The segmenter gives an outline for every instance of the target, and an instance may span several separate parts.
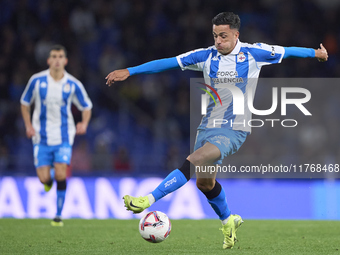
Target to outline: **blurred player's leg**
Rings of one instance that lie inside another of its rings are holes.
[[[61,215],[64,203],[66,192],[66,176],[67,164],[63,163],[56,163],[54,164],[55,168],[55,178],[57,182],[57,211],[56,216],[51,223],[52,226],[63,226],[63,223],[61,219]]]
[[[53,179],[51,178],[50,171],[51,167],[49,166],[41,166],[36,169],[37,174],[40,181],[40,182],[44,184],[44,189],[47,193],[52,187],[53,183]]]
[[[38,176],[40,181],[44,184],[44,188],[47,193],[52,187],[53,183],[53,178],[51,178],[51,174],[50,172],[51,166],[53,162],[53,153],[49,147],[49,146],[42,145],[38,144],[34,144],[33,147],[34,164],[35,164],[37,175]]]

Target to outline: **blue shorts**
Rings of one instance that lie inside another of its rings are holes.
[[[71,160],[72,152],[72,146],[68,144],[63,144],[54,146],[50,146],[38,144],[34,144],[33,146],[34,160],[34,164],[36,168],[43,166],[53,166],[53,163],[65,163],[69,165]]]
[[[201,147],[207,142],[208,142],[217,146],[221,154],[221,158],[213,164],[221,164],[224,158],[237,152],[246,139],[249,133],[244,131],[236,130],[221,128],[208,128],[204,129],[198,129],[197,133],[196,140],[194,147],[194,152]]]

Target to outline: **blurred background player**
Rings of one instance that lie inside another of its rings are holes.
[[[122,81],[135,74],[154,73],[177,68],[184,70],[202,71],[205,79],[209,86],[216,90],[226,103],[231,96],[229,89],[216,86],[219,79],[225,78],[224,74],[229,72],[231,78],[242,78],[240,82],[236,82],[235,86],[239,87],[247,99],[247,91],[256,89],[256,82],[250,82],[249,78],[257,79],[262,66],[281,62],[283,58],[295,57],[300,58],[316,58],[320,61],[326,61],[328,57],[326,49],[320,44],[321,48],[316,50],[309,48],[273,46],[261,43],[251,44],[239,42],[240,17],[232,12],[223,12],[213,18],[213,34],[215,45],[205,49],[199,49],[171,58],[152,61],[139,66],[111,72],[106,78],[109,86],[118,81]],[[154,191],[145,197],[136,198],[128,195],[124,196],[124,202],[127,209],[139,214],[156,201],[184,185],[191,178],[190,165],[199,166],[212,166],[222,163],[223,158],[235,153],[241,147],[250,131],[250,127],[245,125],[213,125],[214,119],[224,119],[237,123],[251,119],[250,109],[243,115],[234,115],[231,101],[216,109],[214,102],[210,99],[207,108],[207,114],[203,116],[201,123],[198,129],[194,150],[187,158],[181,167],[172,171]],[[243,221],[239,215],[232,215],[228,207],[224,190],[216,179],[216,171],[208,176],[206,173],[196,172],[196,185],[204,194],[212,207],[222,222],[224,238],[223,249],[233,248],[236,238],[236,231]]]
[[[81,82],[65,71],[65,67],[68,62],[66,49],[60,45],[56,45],[51,48],[47,62],[49,69],[43,71],[35,74],[31,77],[21,97],[21,110],[25,125],[27,138],[32,138],[34,155],[34,162],[39,179],[44,185],[45,191],[49,191],[53,184],[53,175],[50,170],[54,167],[54,178],[57,183],[57,210],[56,217],[51,221],[52,226],[63,226],[61,215],[65,198],[66,188],[66,173],[67,167],[70,163],[72,154],[72,148],[75,134],[85,134],[91,117],[91,113],[92,103],[87,94]],[[75,126],[71,108],[73,102],[82,113],[82,121]],[[30,107],[34,102],[34,111],[31,123]]]

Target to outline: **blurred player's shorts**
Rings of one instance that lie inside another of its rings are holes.
[[[217,146],[221,153],[221,158],[217,161],[213,164],[221,164],[224,158],[237,152],[246,139],[246,138],[250,133],[248,132],[223,128],[208,128],[204,129],[198,129],[195,143],[194,150],[195,151],[201,147],[207,142],[208,142]]]
[[[64,143],[63,144],[54,146],[50,146],[38,144],[34,144],[33,146],[34,158],[34,162],[36,169],[37,167],[46,166],[53,166],[53,163],[65,163],[69,165],[71,160],[72,152],[72,146],[68,144]]]

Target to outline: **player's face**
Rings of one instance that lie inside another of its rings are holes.
[[[68,61],[63,50],[52,50],[50,53],[49,57],[47,60],[47,62],[50,68],[54,70],[63,70],[66,65],[67,65],[67,61]]]
[[[213,34],[215,42],[215,45],[219,53],[223,54],[224,55],[229,54],[234,48],[237,42],[238,36],[239,38],[239,33],[240,32],[235,29],[230,29],[230,25],[213,25]]]

